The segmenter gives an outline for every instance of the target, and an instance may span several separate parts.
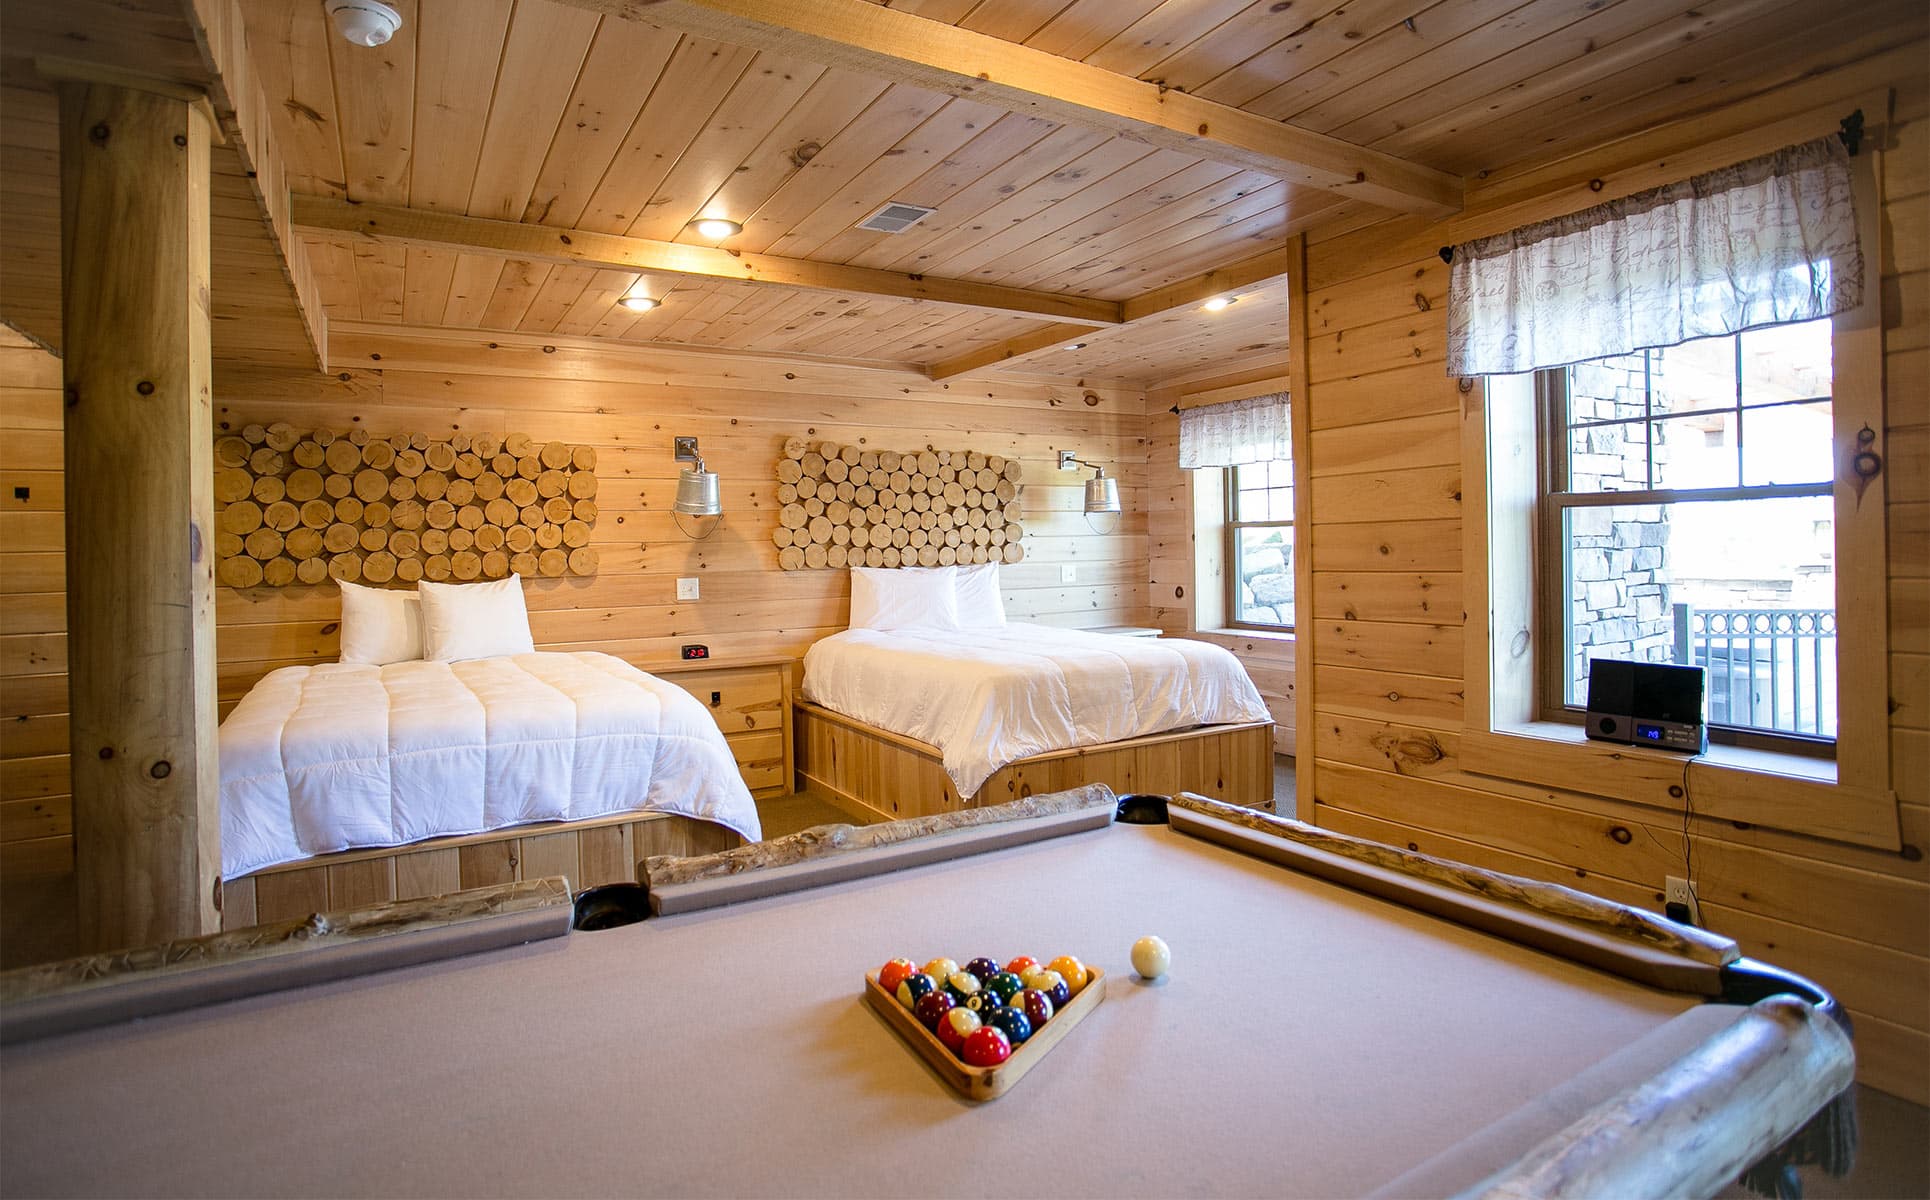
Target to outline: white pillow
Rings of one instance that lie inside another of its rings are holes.
[[[953,581],[954,567],[931,568],[851,568],[851,629],[887,630],[914,628],[957,629],[958,623]]]
[[[1002,602],[1001,584],[998,562],[956,567],[955,579],[955,601],[958,625],[963,629],[1001,628],[1008,624]]]
[[[517,576],[498,581],[472,584],[421,583],[422,635],[422,658],[433,661],[457,661],[532,652],[534,648],[521,581]]]
[[[418,660],[423,657],[422,608],[416,590],[385,589],[340,582],[342,605],[340,662],[346,664],[384,665],[397,662]]]

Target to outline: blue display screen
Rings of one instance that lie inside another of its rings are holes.
[[[1663,730],[1657,726],[1646,726],[1637,724],[1636,729],[1637,735],[1646,740],[1657,741],[1663,740]]]

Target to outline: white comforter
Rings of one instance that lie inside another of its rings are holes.
[[[1222,647],[1185,639],[1142,639],[1012,622],[1002,628],[968,630],[850,630],[819,641],[806,653],[802,690],[807,699],[860,721],[929,743],[941,751],[945,769],[962,796],[972,796],[991,774],[1010,762],[1042,752],[1103,743],[1196,725],[1269,720],[1270,714],[1240,663]]]
[[[534,653],[451,663],[416,661],[381,666],[331,664],[280,669],[261,679],[220,726],[223,876],[232,879],[271,865],[350,848],[393,846],[444,835],[471,834],[524,823],[593,817],[632,810],[666,811],[718,822],[755,841],[761,832],[755,807],[719,728],[695,697],[614,657],[596,653]]]

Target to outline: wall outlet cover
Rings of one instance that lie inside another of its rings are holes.
[[[1665,910],[1670,919],[1683,923],[1701,927],[1702,920],[1693,886],[1689,881],[1680,877],[1665,877]]]
[[[676,595],[678,600],[696,600],[700,598],[700,581],[698,577],[678,577]]]

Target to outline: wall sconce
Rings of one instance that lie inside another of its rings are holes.
[[[1077,458],[1072,451],[1060,451],[1058,457],[1059,470],[1072,470],[1083,466],[1093,469],[1096,475],[1085,483],[1084,509],[1087,523],[1096,533],[1109,534],[1118,528],[1123,514],[1116,479],[1109,477],[1103,467]]]
[[[706,469],[695,437],[674,437],[673,450],[676,461],[695,464],[680,473],[675,501],[673,505],[673,518],[686,537],[696,540],[707,539],[721,521],[722,514],[718,476]]]

